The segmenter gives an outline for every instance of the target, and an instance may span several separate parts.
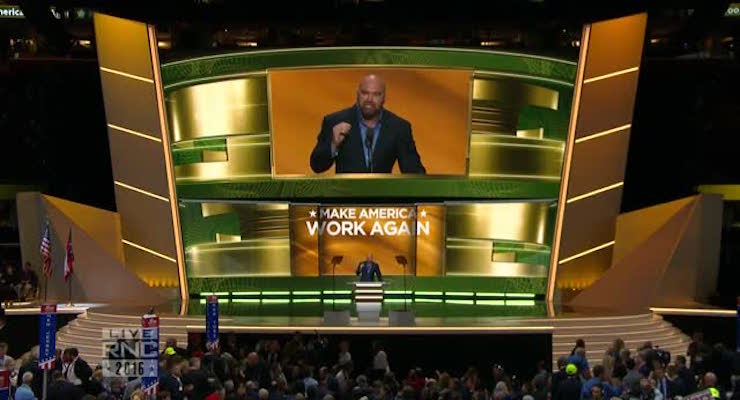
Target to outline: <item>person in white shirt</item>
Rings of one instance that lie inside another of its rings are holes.
[[[7,354],[8,348],[8,344],[4,342],[0,342],[0,366],[4,366],[7,362],[13,362],[14,358],[8,355]]]
[[[338,365],[341,366],[348,362],[352,361],[352,357],[350,352],[349,351],[350,345],[348,341],[344,340],[339,343],[339,348],[340,350],[338,358]]]
[[[373,380],[383,379],[386,373],[390,371],[390,369],[387,355],[382,344],[379,342],[375,342],[373,345],[374,352],[373,363]]]

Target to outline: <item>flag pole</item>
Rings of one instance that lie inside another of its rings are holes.
[[[48,295],[48,291],[49,277],[44,272],[44,278],[45,276],[44,283],[44,303],[46,303]]]
[[[72,297],[72,278],[73,274],[70,274],[68,282],[68,286],[69,306],[73,306]]]
[[[69,306],[73,306],[72,297],[72,281],[74,273],[73,274],[74,269],[73,268],[74,258],[72,250],[72,230],[70,227],[66,251],[65,262],[64,275],[65,279],[68,283],[68,292]]]

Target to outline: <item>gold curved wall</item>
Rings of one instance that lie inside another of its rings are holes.
[[[188,276],[192,278],[203,277],[256,276],[291,276],[290,259],[290,238],[268,238],[266,239],[254,239],[229,242],[203,244],[190,247],[186,250],[186,258],[188,269]]]
[[[489,203],[449,204],[447,208],[447,218],[446,233],[447,237],[486,239],[497,239],[542,244],[546,244],[546,229],[549,204],[540,202],[525,202],[515,203],[503,202],[501,203]]]
[[[174,142],[198,139],[209,137],[263,133],[269,133],[269,120],[266,76],[257,76],[195,85],[175,90],[167,94],[167,114],[170,133]]]
[[[563,142],[553,140],[490,134],[471,134],[469,177],[522,177],[529,176],[544,179],[559,180],[561,174],[564,146]]]
[[[250,135],[230,136],[225,138],[225,143],[222,150],[216,151],[205,149],[207,146],[197,146],[191,142],[186,144],[194,150],[203,151],[203,161],[175,166],[175,173],[178,182],[188,182],[267,177],[271,177],[270,148],[270,138],[268,134],[254,134]],[[181,150],[183,144],[179,143],[174,151]]]
[[[186,246],[186,258],[189,277],[224,276],[291,276],[291,263],[288,203],[251,203],[247,204],[206,202],[199,205],[202,222],[213,220],[213,224],[200,229],[207,230],[202,234],[211,241]]]
[[[271,176],[269,111],[266,73],[243,78],[200,84],[173,90],[167,94],[167,118],[173,142],[173,152],[187,153],[198,158],[196,162],[179,163],[174,170],[178,182],[189,182],[267,177]],[[219,139],[224,141],[223,145],[214,146],[212,141]]]
[[[559,92],[551,89],[510,79],[493,78],[477,72],[473,81],[472,98],[469,176],[497,178],[520,178],[529,177],[555,180],[560,179],[563,158],[564,144],[560,141],[544,139],[544,128],[517,130],[520,108],[529,106],[554,110],[558,110]]]
[[[445,275],[530,277],[543,277],[547,275],[547,261],[549,254],[547,231],[548,216],[550,212],[549,204],[544,202],[523,202],[519,203],[483,203],[451,204],[447,205],[445,260]],[[496,244],[504,242],[504,246]]]

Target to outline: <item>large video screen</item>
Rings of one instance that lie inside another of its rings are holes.
[[[331,48],[283,50],[230,54],[170,63],[163,66],[168,125],[172,138],[176,180],[186,198],[273,199],[362,198],[534,198],[557,197],[570,111],[575,63],[519,54],[447,49],[383,48]]]
[[[326,288],[327,277],[355,280],[359,263],[370,257],[381,266],[382,275],[397,289],[400,276],[412,279],[417,288],[429,290],[466,290],[544,293],[556,214],[576,66],[574,62],[524,54],[446,48],[345,48],[288,49],[225,54],[168,63],[162,66],[168,128],[171,139],[190,292],[219,289],[232,291],[262,289]]]
[[[303,176],[354,173],[417,174],[465,176],[467,172],[467,158],[469,139],[471,71],[427,68],[324,68],[271,71],[269,75],[271,100],[272,139],[275,176]],[[306,94],[310,94],[311,101],[307,102]]]

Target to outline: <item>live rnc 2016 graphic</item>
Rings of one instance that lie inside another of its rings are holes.
[[[155,376],[157,375],[156,361],[159,357],[158,344],[158,337],[152,330],[139,327],[114,327],[102,329],[102,346],[103,354],[101,365],[105,377],[113,377],[132,378]]]

